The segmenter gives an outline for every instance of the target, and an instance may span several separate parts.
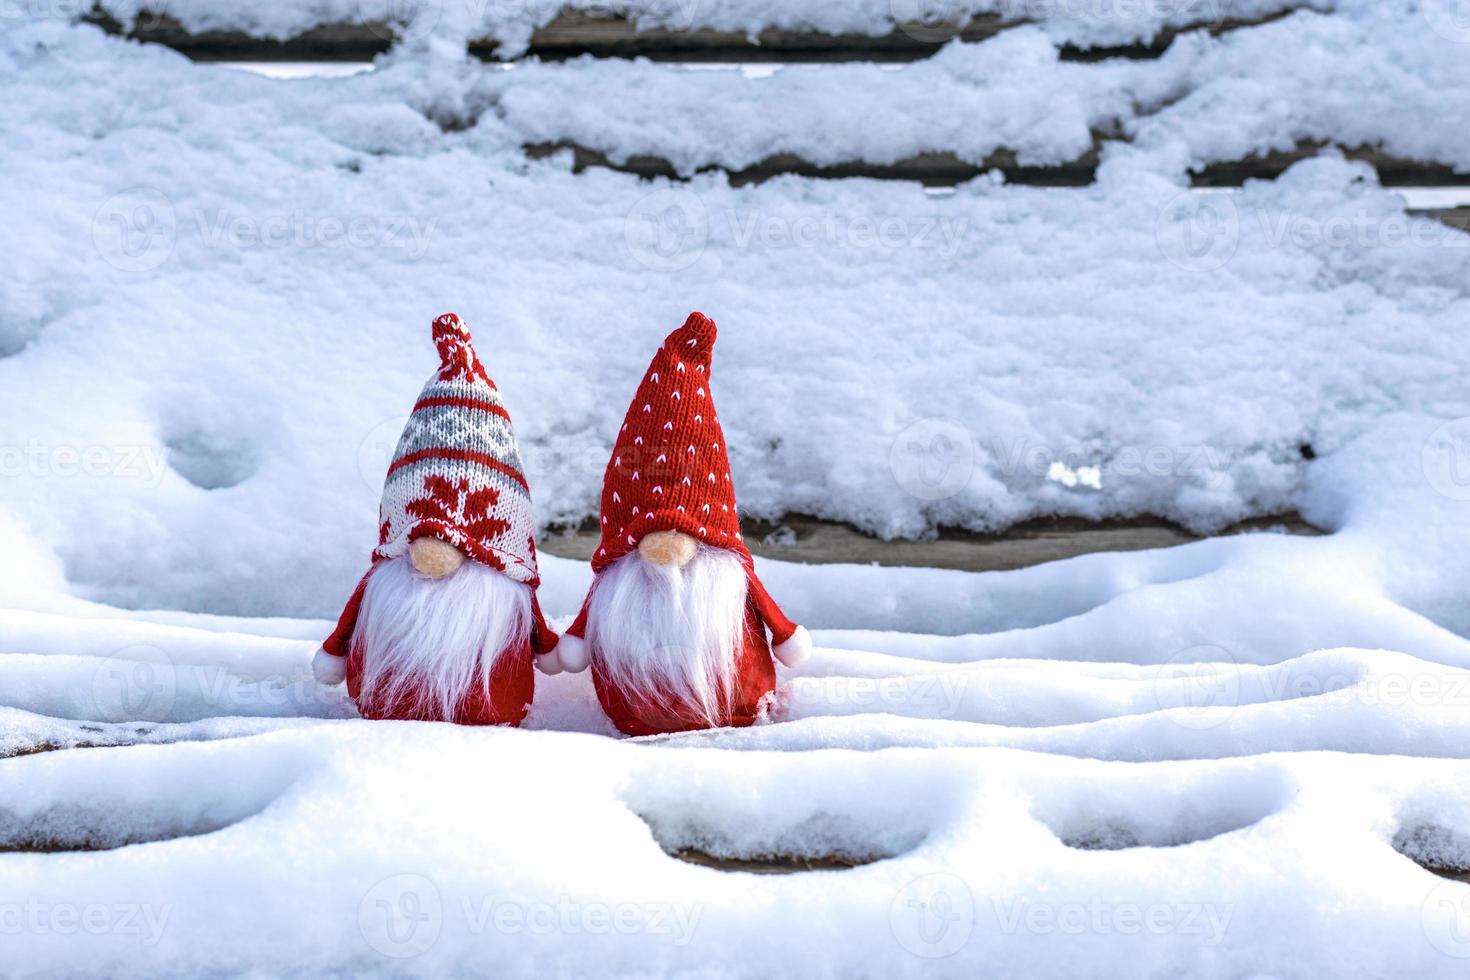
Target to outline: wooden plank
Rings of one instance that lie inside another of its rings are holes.
[[[917,181],[927,186],[954,186],[998,168],[1012,182],[1043,186],[1074,187],[1086,186],[1094,180],[1097,163],[1096,149],[1077,161],[1056,166],[1020,165],[1012,151],[1002,150],[990,155],[982,164],[969,163],[948,152],[925,153],[891,164],[875,164],[857,161],[833,165],[816,165],[790,154],[776,154],[749,167],[733,171],[725,171],[732,186],[756,184],[784,175],[831,179],[856,178]],[[682,180],[671,163],[661,157],[638,155],[616,164],[604,153],[567,141],[528,144],[522,149],[535,160],[563,152],[571,153],[575,173],[596,166],[649,179],[660,177]],[[724,169],[711,164],[698,172],[715,172]]]
[[[741,528],[752,553],[766,558],[813,564],[849,563],[904,567],[927,567],[974,571],[1012,570],[1092,553],[1164,548],[1199,540],[1199,536],[1167,521],[1145,518],[1097,523],[1076,519],[1052,518],[1018,525],[997,536],[943,528],[933,540],[882,541],[849,525],[801,515],[790,515],[776,522],[745,519]],[[595,521],[580,527],[548,533],[537,542],[542,552],[575,560],[589,560],[599,538]],[[1244,522],[1222,531],[1222,535],[1273,529],[1299,535],[1322,534],[1295,514]]]
[[[1432,217],[1451,227],[1466,232],[1470,232],[1470,205],[1447,209],[1431,209],[1415,212],[1411,212],[1427,217]]]
[[[670,852],[670,856],[687,863],[725,872],[744,872],[758,874],[790,874],[814,871],[836,871],[847,870],[878,861],[881,857],[852,857],[839,855],[811,857],[798,857],[781,855],[759,856],[743,858],[717,856],[695,849],[681,849]]]
[[[683,29],[652,28],[642,30],[625,18],[578,11],[564,11],[550,23],[534,32],[528,54],[552,61],[586,55],[686,62],[829,62],[852,61],[906,62],[929,57],[951,39],[980,42],[1025,21],[1008,20],[999,15],[980,15],[964,25],[901,24],[888,34],[876,36],[765,29],[752,38],[745,33],[700,28]],[[498,58],[494,41],[471,44],[472,52],[486,59]]]
[[[1192,175],[1195,186],[1214,187],[1239,186],[1245,179],[1273,179],[1297,162],[1317,156],[1329,148],[1337,148],[1349,159],[1365,162],[1373,166],[1383,184],[1403,187],[1470,186],[1470,172],[1458,172],[1449,165],[1414,160],[1392,156],[1375,147],[1363,146],[1344,146],[1324,141],[1301,141],[1291,151],[1276,151],[1239,161],[1210,164]]]
[[[950,41],[978,42],[1034,21],[995,14],[977,15],[965,23],[900,23],[884,35],[826,34],[814,31],[763,29],[753,38],[744,33],[696,27],[642,29],[624,17],[581,11],[565,11],[534,32],[526,55],[554,61],[586,55],[688,62],[909,62],[929,57]],[[176,19],[165,14],[145,15],[129,30],[101,8],[94,8],[85,18],[111,31],[137,40],[167,45],[197,60],[367,60],[389,49],[395,30],[384,22],[324,25],[285,40],[261,39],[239,31],[217,30],[192,34]],[[1149,59],[1159,58],[1181,34],[1203,29],[1215,35],[1269,23],[1287,15],[1279,13],[1262,18],[1203,21],[1164,30],[1148,41],[1105,47],[1064,46],[1059,54],[1063,60],[1096,61],[1112,58]],[[470,41],[469,52],[487,61],[506,60],[495,37]]]
[[[1464,883],[1470,884],[1470,869],[1464,868],[1450,868],[1428,865],[1420,865],[1436,876]]]
[[[732,186],[745,186],[788,175],[830,179],[855,178],[913,181],[932,187],[955,186],[994,169],[1000,171],[1009,183],[1054,187],[1085,187],[1094,182],[1102,136],[1095,137],[1094,148],[1078,160],[1054,166],[1021,165],[1011,150],[996,151],[980,164],[967,162],[948,152],[925,153],[890,164],[874,164],[857,161],[833,165],[816,165],[789,154],[777,154],[741,170],[724,170]],[[1339,148],[1347,157],[1368,162],[1377,168],[1383,185],[1402,187],[1470,186],[1470,173],[1457,173],[1447,165],[1423,163],[1390,156],[1374,148]],[[563,152],[571,153],[575,173],[595,166],[650,179],[656,178],[683,179],[667,159],[638,154],[620,163],[611,161],[605,153],[568,141],[526,144],[522,149],[535,160]],[[1290,153],[1279,153],[1207,167],[1192,178],[1196,187],[1238,186],[1248,179],[1275,179],[1293,164],[1317,155],[1327,148],[1321,145],[1306,145]],[[1462,228],[1457,209],[1426,209],[1422,213]],[[712,165],[700,168],[699,173],[716,172],[725,169]]]
[[[122,24],[101,8],[95,8],[83,19],[109,32],[143,42],[156,43],[172,48],[197,61],[301,61],[352,62],[369,61],[390,49],[393,36],[391,28],[383,23],[320,26],[285,40],[258,38],[236,31],[217,30],[193,34],[177,20],[166,15],[146,15],[130,30],[125,31]]]
[[[881,856],[855,857],[840,855],[812,857],[800,857],[785,855],[773,855],[739,858],[715,856],[692,848],[669,852],[672,857],[698,866],[726,872],[739,872],[770,875],[798,874],[813,871],[843,871],[884,860]],[[1439,877],[1470,884],[1470,869],[1431,866],[1416,861],[1420,867]]]
[[[906,27],[880,39],[765,31],[753,42],[742,36],[702,30],[653,30],[641,32],[627,20],[597,15],[564,13],[534,35],[531,53],[548,59],[592,53],[607,56],[659,56],[669,60],[880,60],[884,51],[911,60],[937,48],[943,29]],[[790,154],[776,154],[746,168],[727,172],[732,186],[750,185],[786,175],[831,179],[860,178],[916,181],[930,187],[954,186],[996,169],[1011,183],[1075,188],[1093,183],[1101,144],[1117,135],[1098,132],[1089,151],[1075,160],[1048,166],[1022,165],[1011,150],[1000,150],[978,163],[963,160],[949,152],[926,152],[888,165],[853,161],[829,165],[817,165]],[[192,34],[171,16],[159,15],[140,21],[127,36],[172,47],[200,60],[367,60],[389,49],[392,29],[384,23],[320,27],[285,41],[262,40],[226,30]],[[1333,144],[1305,140],[1292,149],[1206,166],[1192,177],[1196,187],[1238,186],[1247,179],[1273,179],[1297,162],[1317,155]],[[1470,186],[1470,172],[1456,172],[1452,166],[1395,157],[1373,147],[1337,147],[1348,157],[1373,164],[1385,186]],[[575,171],[598,166],[647,178],[678,177],[670,161],[654,156],[637,156],[614,164],[604,152],[569,141],[532,143],[523,148],[533,159],[570,151]],[[1016,23],[993,17],[974,20],[960,35],[978,41]],[[1258,21],[1228,21],[1206,26],[1217,34],[1279,19],[1280,14]],[[122,33],[122,24],[96,9],[88,18],[113,32]],[[482,57],[495,58],[495,40],[474,42],[470,49]],[[1121,56],[1122,48],[1073,53],[1078,59]],[[1464,229],[1462,215],[1437,211],[1426,213]],[[1149,50],[1171,41],[1178,31],[1162,33]],[[702,171],[723,170],[711,164]]]

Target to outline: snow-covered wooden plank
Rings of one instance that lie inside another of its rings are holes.
[[[1053,519],[1025,522],[993,536],[953,529],[941,530],[935,540],[879,540],[848,525],[801,515],[791,515],[774,522],[745,521],[745,537],[752,553],[765,558],[814,564],[832,563],[940,568],[973,571],[1011,570],[1093,553],[1137,551],[1169,547],[1201,539],[1180,526],[1163,520],[1145,518],[1094,523],[1076,519]],[[596,528],[591,525],[568,532],[548,534],[540,543],[542,551],[559,557],[588,560],[599,538]],[[1245,521],[1221,532],[1226,535],[1267,529],[1308,536],[1322,533],[1295,514]]]
[[[487,61],[513,60],[528,56],[556,60],[584,55],[689,62],[771,62],[911,61],[929,57],[950,41],[979,42],[1036,20],[1003,13],[980,13],[950,22],[899,21],[889,32],[875,34],[767,27],[752,33],[697,25],[672,27],[643,25],[628,17],[567,9],[533,31],[525,49],[509,48],[494,34],[468,40],[469,52]],[[192,31],[179,20],[165,14],[146,16],[127,27],[100,6],[88,16],[95,23],[136,40],[167,45],[197,60],[362,60],[388,50],[402,29],[381,21],[315,25],[287,38],[263,37],[243,30],[227,29]],[[1148,37],[1128,43],[1096,44],[1066,43],[1061,56],[1069,60],[1092,61],[1107,58],[1150,59],[1160,57],[1181,34],[1200,29],[1218,35],[1275,21],[1285,14],[1281,10],[1258,17],[1200,19],[1162,28]]]
[[[878,164],[857,160],[836,164],[817,164],[790,153],[774,154],[749,167],[725,171],[732,186],[758,184],[784,175],[828,179],[862,178],[919,182],[928,187],[952,187],[993,171],[1000,171],[1008,183],[1057,187],[1084,187],[1095,181],[1100,142],[1077,160],[1054,165],[1022,165],[1013,150],[997,150],[980,163],[967,162],[951,152],[922,153],[890,164]],[[1450,166],[1404,159],[1367,147],[1335,148],[1346,157],[1373,165],[1383,185],[1405,187],[1470,186],[1470,173],[1458,173]],[[528,143],[524,148],[529,157],[540,159],[564,152],[572,154],[573,168],[579,172],[596,167],[633,174],[646,179],[680,177],[676,167],[665,158],[641,153],[616,163],[604,152],[568,141]],[[1194,175],[1195,187],[1236,187],[1251,179],[1275,179],[1294,164],[1330,149],[1317,144],[1302,146],[1289,153],[1275,153],[1210,166]],[[1424,213],[1463,228],[1464,217],[1438,209]],[[700,172],[720,172],[723,168],[709,165]]]
[[[1427,217],[1432,217],[1451,227],[1470,232],[1470,206],[1445,209],[1433,209],[1420,212]]]

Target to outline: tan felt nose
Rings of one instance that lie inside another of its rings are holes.
[[[464,554],[452,545],[436,538],[419,538],[410,544],[409,552],[410,560],[416,570],[430,579],[442,579],[456,572],[466,559]]]
[[[697,549],[697,543],[693,537],[678,531],[669,530],[649,533],[642,538],[638,547],[639,552],[643,559],[653,564],[663,566],[675,565],[681,567],[687,564],[694,556]]]

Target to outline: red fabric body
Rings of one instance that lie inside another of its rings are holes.
[[[632,736],[638,736],[705,729],[711,727],[695,709],[664,697],[651,705],[646,703],[639,692],[625,691],[611,685],[599,669],[595,657],[592,666],[594,686],[604,711],[619,731]],[[742,649],[737,654],[734,677],[736,687],[731,700],[729,714],[719,720],[722,727],[743,727],[751,725],[756,719],[761,700],[776,689],[776,674],[763,623],[752,598],[747,601]]]
[[[361,698],[361,683],[364,664],[363,651],[355,645],[349,653],[347,663],[347,689],[363,718],[378,720],[446,721],[464,725],[503,725],[518,726],[525,717],[534,695],[533,655],[529,639],[517,650],[503,652],[492,671],[488,698],[484,689],[477,687],[461,701],[452,718],[444,718],[438,710],[414,711],[412,698],[406,697],[391,704],[367,703]]]
[[[451,721],[469,725],[520,725],[534,696],[534,657],[541,643],[549,642],[553,648],[557,637],[546,628],[534,590],[532,594],[533,616],[532,630],[519,650],[504,653],[492,672],[489,698],[485,697],[483,690],[478,690],[463,701],[452,720],[439,717],[437,712],[427,717],[401,704],[387,705],[364,704],[360,699],[363,651],[352,643],[370,570],[359,582],[348,602],[333,633],[323,642],[323,648],[330,654],[347,657],[347,676],[348,692],[364,719]]]

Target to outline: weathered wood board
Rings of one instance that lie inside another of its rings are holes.
[[[764,29],[752,37],[744,33],[701,28],[641,27],[624,17],[566,10],[534,32],[526,55],[553,61],[585,55],[693,62],[745,61],[826,62],[857,61],[904,62],[929,57],[950,40],[983,41],[1005,30],[1030,23],[1029,19],[995,14],[976,16],[963,23],[899,23],[887,35],[827,34],[813,31]],[[88,19],[115,33],[172,47],[198,60],[364,60],[388,50],[395,37],[394,26],[381,22],[322,26],[282,40],[257,38],[238,31],[219,30],[191,33],[176,19],[165,14],[143,15],[129,30],[101,9],[94,9]],[[1220,34],[1277,20],[1283,13],[1257,19],[1220,18],[1168,29],[1146,41],[1103,47],[1064,46],[1060,55],[1064,60],[1093,61],[1111,58],[1153,59],[1162,55],[1179,35],[1201,29]],[[470,53],[485,60],[505,60],[497,39],[485,38],[470,42]]]
[[[998,169],[1008,182],[1033,186],[1084,187],[1094,182],[1103,136],[1099,134],[1091,151],[1074,161],[1044,166],[1020,164],[1012,150],[999,150],[979,163],[964,161],[951,152],[928,152],[889,164],[873,164],[859,161],[830,165],[816,165],[790,154],[778,154],[736,171],[714,166],[702,167],[700,172],[725,172],[732,187],[755,184],[786,175],[831,179],[860,178],[915,181],[930,187],[954,186]],[[1470,172],[1458,173],[1448,166],[1402,159],[1368,147],[1334,147],[1349,159],[1365,161],[1375,168],[1383,185],[1406,187],[1470,186]],[[1318,155],[1331,147],[1321,143],[1303,143],[1291,152],[1274,153],[1233,162],[1210,165],[1192,176],[1197,187],[1236,187],[1248,179],[1275,179],[1296,163]],[[605,153],[567,141],[527,144],[523,150],[536,160],[564,152],[571,153],[574,172],[597,166],[649,179],[681,177],[668,160],[653,156],[636,155],[615,163]],[[1438,218],[1444,212],[1437,210],[1424,212]]]
[[[753,554],[774,559],[815,564],[842,563],[984,571],[1012,570],[1091,553],[1164,548],[1199,540],[1199,536],[1166,521],[1149,519],[1095,523],[1074,519],[1051,519],[1018,525],[997,536],[957,530],[942,530],[934,540],[884,541],[865,534],[848,525],[793,514],[775,522],[743,521],[744,536]],[[590,524],[576,529],[550,532],[537,543],[541,550],[561,558],[589,560],[599,538],[595,525]],[[1246,522],[1224,530],[1224,534],[1269,530],[1305,535],[1322,534],[1295,514]]]

